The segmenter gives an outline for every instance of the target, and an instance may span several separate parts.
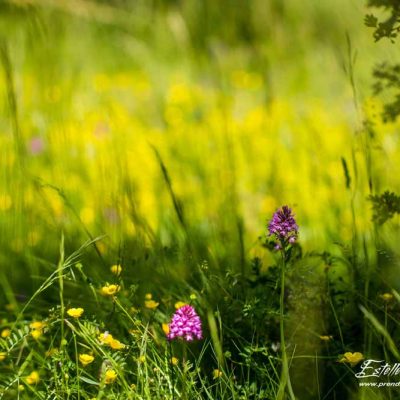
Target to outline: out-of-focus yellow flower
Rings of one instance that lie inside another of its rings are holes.
[[[33,329],[31,332],[31,336],[36,340],[37,340],[42,336],[43,332],[42,330],[38,329]]]
[[[120,286],[115,284],[107,284],[101,288],[101,294],[105,296],[112,296],[119,292],[120,290]]]
[[[114,382],[117,378],[117,374],[115,370],[111,369],[108,369],[105,374],[105,376],[104,380],[105,384],[110,384]]]
[[[144,363],[146,360],[146,356],[144,355],[142,355],[138,357],[137,361],[140,363]]]
[[[114,339],[112,335],[108,332],[106,331],[98,336],[98,340],[102,343],[105,344],[110,345],[110,344]]]
[[[178,309],[188,304],[186,303],[181,301],[177,301],[179,302],[176,302],[174,306],[176,310],[177,309]]]
[[[358,352],[353,352],[355,353],[350,352],[346,352],[339,360],[339,362],[344,363],[348,363],[352,366],[354,366],[364,359],[364,355],[362,353]]]
[[[125,348],[125,344],[121,343],[120,341],[116,339],[112,339],[109,343],[109,345],[112,349],[116,350],[120,350]]]
[[[67,310],[67,314],[72,317],[74,318],[78,318],[81,317],[84,311],[84,309],[82,308],[71,308]]]
[[[43,322],[39,321],[35,321],[33,322],[29,325],[31,329],[35,329],[40,330],[44,328],[46,324]]]
[[[159,305],[159,303],[153,300],[145,300],[145,302],[144,303],[146,308],[150,309],[154,309],[158,307]]]
[[[26,381],[29,385],[33,385],[39,383],[40,380],[40,376],[38,372],[36,371],[32,371],[29,376],[26,377]]]
[[[19,385],[18,386],[18,391],[21,392],[25,390],[25,387],[21,384]]]
[[[43,330],[46,325],[44,322],[38,321],[34,321],[29,325],[31,329],[31,336],[36,340],[38,340],[43,334]]]
[[[2,194],[1,196],[0,194],[0,209],[1,211],[5,211],[11,208],[12,204],[12,200],[10,196],[6,194]]]
[[[11,329],[7,328],[3,329],[1,332],[1,336],[2,338],[6,338],[10,336],[11,332]]]
[[[152,294],[151,293],[147,293],[146,295],[145,293],[145,300],[151,300],[152,298]]]
[[[319,338],[323,341],[329,341],[333,339],[333,336],[331,335],[320,335]]]
[[[2,361],[6,358],[7,354],[6,352],[0,352],[0,361]]]
[[[80,354],[79,357],[79,361],[83,364],[81,365],[86,366],[94,361],[94,356],[87,354]]]
[[[191,294],[190,297],[191,300],[196,300],[197,298],[196,294]]]
[[[112,266],[111,266],[110,270],[114,275],[119,276],[121,274],[122,270],[122,269],[121,265],[114,265]]]
[[[95,217],[95,212],[93,208],[89,207],[84,207],[80,212],[80,218],[85,225],[89,225],[94,221]]]
[[[162,323],[162,329],[166,336],[167,335],[168,335],[170,331],[169,324],[166,323]]]
[[[389,293],[384,293],[379,296],[382,300],[386,302],[390,302],[394,298],[393,294]]]
[[[216,379],[220,378],[223,374],[222,371],[221,371],[218,369],[214,369],[213,372],[213,378]]]
[[[178,365],[179,361],[179,359],[175,357],[172,357],[171,360],[171,364],[175,366]]]

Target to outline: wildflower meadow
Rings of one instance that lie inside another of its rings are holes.
[[[400,9],[396,0],[1,0],[0,11],[0,400],[248,400],[400,400],[400,53],[399,49]]]

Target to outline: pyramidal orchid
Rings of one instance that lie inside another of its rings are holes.
[[[169,325],[169,331],[167,335],[167,340],[172,340],[177,338],[181,338],[189,343],[195,339],[199,340],[202,339],[202,326],[200,318],[193,307],[189,305],[185,305],[176,310],[176,311],[172,318],[171,322]]]

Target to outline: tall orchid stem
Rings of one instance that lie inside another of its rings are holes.
[[[288,360],[286,350],[284,328],[284,308],[285,280],[286,258],[285,248],[282,242],[281,257],[282,255],[281,272],[281,281],[280,304],[280,334],[281,352],[282,364],[280,382],[279,388],[277,396],[277,400],[281,400],[284,399],[285,391],[287,386],[288,393],[291,400],[295,400],[294,393],[291,384],[289,370]]]

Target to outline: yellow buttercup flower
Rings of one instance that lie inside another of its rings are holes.
[[[166,336],[167,335],[168,335],[170,331],[169,324],[166,323],[162,323],[162,329]]]
[[[41,337],[43,333],[42,330],[38,329],[33,329],[31,332],[31,336],[36,340],[37,340]]]
[[[105,374],[105,378],[104,380],[105,384],[110,384],[114,382],[117,378],[117,374],[115,370],[112,369],[108,369]]]
[[[186,303],[181,301],[177,301],[179,302],[176,302],[174,306],[176,310],[177,309],[178,309],[188,304]]]
[[[78,318],[81,317],[84,311],[84,309],[82,308],[71,308],[67,310],[67,314],[72,317],[74,318]]]
[[[83,364],[81,365],[86,366],[94,361],[94,356],[87,354],[80,354],[79,357],[79,361]]]
[[[145,302],[144,303],[146,308],[150,309],[154,309],[158,307],[159,305],[159,303],[153,300],[145,300]]]
[[[175,357],[172,357],[171,360],[171,364],[175,366],[178,365],[179,361],[179,359]]]
[[[35,329],[40,330],[44,328],[46,324],[43,322],[39,321],[35,321],[33,322],[29,325],[31,329]]]
[[[11,329],[7,328],[3,329],[1,332],[1,336],[2,338],[6,338],[10,336],[11,332]]]
[[[119,276],[121,274],[122,270],[122,269],[121,265],[114,265],[112,266],[111,266],[110,270],[114,275]]]
[[[116,350],[120,350],[125,348],[125,345],[118,340],[117,339],[113,339],[109,342],[109,345],[112,349]]]
[[[364,359],[364,355],[362,353],[358,352],[350,353],[352,352],[346,352],[343,356],[339,361],[339,362],[344,363],[348,363],[352,366],[354,366]]]
[[[147,293],[145,296],[146,301],[147,300],[151,300],[152,298],[152,294],[151,293]]]
[[[113,340],[114,340],[112,335],[108,332],[106,331],[98,336],[98,339],[101,343],[109,345]]]
[[[105,296],[112,296],[119,292],[120,290],[120,286],[115,284],[107,284],[101,288],[101,294]]]
[[[29,385],[33,385],[38,383],[40,380],[40,376],[38,372],[37,371],[32,371],[28,377],[26,377],[26,381]]]
[[[386,302],[390,302],[394,298],[393,294],[389,293],[384,293],[379,296],[382,300]]]
[[[137,361],[140,363],[144,363],[146,360],[146,356],[144,355],[142,355],[138,357]]]
[[[2,361],[6,358],[7,354],[6,352],[0,352],[0,361]]]

